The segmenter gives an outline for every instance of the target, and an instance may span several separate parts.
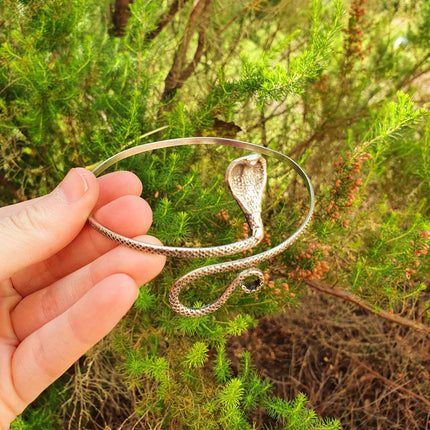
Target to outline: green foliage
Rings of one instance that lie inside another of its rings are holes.
[[[217,383],[225,383],[231,376],[231,361],[226,358],[225,351],[225,347],[222,343],[217,349],[217,352],[214,361],[214,373]]]
[[[427,1],[421,1],[418,6],[417,17],[415,28],[411,26],[408,30],[408,37],[412,42],[420,45],[425,47],[425,41],[429,39],[430,35],[430,3]]]
[[[243,397],[244,391],[241,380],[237,378],[232,378],[234,379],[229,380],[227,384],[221,389],[217,395],[217,401],[221,404],[221,408],[225,409],[229,412],[235,409],[237,409]]]
[[[142,373],[144,369],[144,362],[141,355],[136,351],[133,350],[129,351],[126,357],[125,366],[127,370],[128,375],[130,378],[134,378],[139,377]]]
[[[139,295],[135,303],[135,305],[139,310],[144,312],[147,311],[153,307],[155,302],[155,297],[149,290],[146,286],[142,286],[139,291]]]
[[[33,404],[24,411],[22,415],[16,418],[11,425],[11,430],[31,430],[38,429],[55,430],[63,425],[63,421],[60,417],[61,411],[61,405],[66,399],[65,393],[62,389],[61,383],[57,381],[57,382],[46,390],[42,394]]]
[[[317,417],[314,411],[310,410],[306,407],[307,401],[303,394],[299,394],[294,401],[287,401],[278,399],[267,404],[267,408],[270,414],[278,419],[282,418],[286,419],[287,422],[283,428],[287,430],[294,429],[294,430],[327,429],[335,430],[340,428],[337,422],[329,419],[325,421]]]
[[[369,130],[363,138],[362,141],[354,150],[353,156],[357,156],[368,149],[372,145],[379,144],[383,144],[402,136],[402,131],[411,126],[424,116],[426,109],[421,109],[417,110],[409,96],[400,91],[396,92],[397,102],[393,101],[389,101],[378,107],[378,109],[375,113],[375,117],[372,122]]]
[[[137,0],[128,5],[130,13],[121,38],[112,27],[111,2],[90,0],[40,2],[5,0],[0,5],[0,168],[0,203],[8,204],[49,192],[72,166],[91,166],[124,148],[154,140],[201,135],[239,138],[279,150],[303,164],[316,189],[317,209],[308,232],[281,256],[261,265],[268,285],[253,296],[237,291],[215,315],[191,319],[175,315],[166,304],[169,287],[182,273],[223,259],[196,261],[170,259],[161,276],[141,289],[134,307],[102,347],[112,373],[119,372],[127,391],[118,393],[115,402],[133,406],[117,420],[145,428],[256,429],[255,414],[265,411],[272,417],[266,426],[289,429],[339,429],[339,422],[317,416],[302,393],[294,399],[280,398],[252,365],[252,351],[243,353],[238,368],[227,342],[257,325],[259,319],[301,304],[307,282],[323,280],[359,297],[375,309],[398,313],[428,324],[430,303],[428,280],[430,161],[430,116],[424,111],[426,84],[422,79],[430,68],[428,45],[430,8],[428,0],[402,6],[395,2],[336,1],[243,3],[211,2],[208,16],[199,16],[192,2],[165,3]],[[117,168],[133,170],[143,182],[143,196],[153,208],[154,224],[150,231],[168,245],[194,247],[235,242],[246,236],[245,220],[224,183],[225,168],[243,152],[224,148],[180,147],[149,153],[119,163]],[[263,209],[266,236],[254,254],[277,244],[299,225],[307,208],[307,194],[298,177],[269,159],[269,179]],[[14,428],[56,428],[71,417],[71,411],[60,412],[50,398],[44,397],[13,424]],[[180,299],[193,306],[208,304],[221,293],[234,274],[227,274],[193,282]],[[172,97],[163,96],[169,78],[177,78]],[[70,421],[70,428],[86,428],[86,422]],[[393,45],[398,36],[407,38],[407,43]],[[99,377],[94,365],[94,381]]]
[[[228,335],[238,336],[238,335],[242,334],[242,332],[249,328],[253,326],[255,322],[249,315],[239,315],[233,320],[228,322],[228,326],[226,331]]]
[[[386,219],[381,221],[378,227],[365,238],[367,243],[357,243],[357,262],[354,271],[351,275],[351,286],[353,290],[358,291],[365,297],[371,297],[372,302],[378,306],[383,306],[389,309],[399,311],[399,307],[403,306],[406,300],[417,300],[426,286],[420,282],[410,282],[412,278],[424,273],[421,268],[421,262],[427,248],[425,237],[422,232],[429,228],[429,223],[422,220],[420,216],[414,215],[411,211],[404,213],[392,212],[388,215],[386,209],[381,207],[381,213],[385,213]]]
[[[207,359],[208,348],[206,344],[202,342],[195,342],[191,350],[185,355],[184,361],[188,367],[193,368],[197,368],[202,367]]]
[[[291,60],[287,69],[281,62],[271,66],[273,61],[270,57],[270,50],[267,55],[263,52],[261,60],[253,61],[244,56],[240,80],[225,80],[222,76],[219,86],[220,97],[234,99],[236,103],[240,101],[246,101],[254,97],[260,109],[271,102],[284,100],[288,95],[300,94],[304,92],[307,83],[317,78],[326,67],[327,60],[332,51],[332,46],[335,36],[341,28],[341,20],[343,9],[340,1],[333,2],[333,15],[330,22],[324,24],[321,20],[321,10],[322,6],[320,2],[314,0],[313,7],[311,25],[307,47],[301,54]]]

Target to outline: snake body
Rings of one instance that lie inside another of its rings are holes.
[[[288,157],[276,151],[248,143],[229,139],[213,138],[183,138],[145,144],[120,152],[97,166],[93,171],[96,176],[120,160],[139,153],[167,147],[194,144],[207,144],[236,147],[250,150],[255,152],[247,156],[234,160],[229,166],[226,173],[226,181],[233,196],[236,200],[244,213],[252,234],[246,239],[230,244],[212,247],[194,248],[184,248],[154,245],[124,237],[108,229],[96,221],[93,217],[88,218],[90,225],[99,232],[115,242],[143,252],[165,255],[170,257],[189,258],[198,258],[217,257],[229,255],[249,249],[258,244],[264,238],[264,230],[261,215],[261,204],[267,175],[265,159],[260,154],[272,156],[292,166],[303,178],[310,194],[310,202],[308,214],[295,233],[275,247],[261,253],[237,260],[214,264],[193,270],[177,280],[169,291],[169,304],[174,311],[184,316],[195,317],[206,315],[220,308],[228,299],[235,289],[240,286],[247,294],[259,290],[264,283],[264,277],[261,271],[254,267],[260,263],[274,257],[285,250],[302,235],[310,221],[314,205],[314,199],[313,190],[309,179],[300,166]],[[246,269],[239,273],[218,298],[209,304],[198,308],[188,307],[181,303],[179,296],[183,288],[191,282],[203,276]],[[246,278],[257,278],[252,282],[245,283]]]

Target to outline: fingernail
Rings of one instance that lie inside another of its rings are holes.
[[[77,201],[85,194],[89,187],[85,177],[85,171],[82,172],[83,169],[75,168],[70,171],[59,185],[57,189],[59,190],[66,201],[70,203]]]

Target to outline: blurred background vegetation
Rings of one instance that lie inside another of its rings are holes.
[[[428,337],[430,333],[429,249],[430,231],[430,118],[427,112],[430,100],[430,0],[379,1],[215,0],[134,0],[3,0],[0,4],[0,204],[7,205],[50,192],[72,166],[91,166],[127,147],[156,140],[192,136],[234,137],[281,151],[299,162],[310,176],[316,191],[317,208],[309,231],[283,255],[262,265],[268,284],[256,295],[245,296],[238,292],[214,315],[193,319],[176,316],[167,305],[167,292],[178,275],[216,260],[191,262],[169,259],[163,274],[142,289],[136,304],[111,335],[98,344],[12,424],[15,429],[351,429],[423,429],[429,426],[430,394]],[[247,235],[245,221],[222,183],[227,164],[239,154],[232,150],[188,147],[145,154],[117,167],[134,170],[144,182],[144,195],[154,210],[153,233],[168,245],[189,246],[229,243]],[[258,249],[269,249],[295,230],[306,212],[307,193],[298,177],[269,159],[269,178],[264,205],[266,237]],[[206,303],[218,296],[230,279],[226,276],[202,280],[183,295],[190,305]]]

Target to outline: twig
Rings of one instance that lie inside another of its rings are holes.
[[[125,31],[130,15],[129,6],[132,0],[115,0],[115,5],[112,20],[114,27],[116,35],[120,37],[124,36]]]
[[[10,182],[7,178],[2,175],[0,177],[0,183],[4,185],[13,195],[18,201],[23,201],[28,200],[24,197],[26,196],[22,196],[12,182]]]
[[[383,310],[376,311],[373,307],[358,296],[343,289],[338,287],[334,287],[315,280],[305,280],[304,282],[310,287],[319,291],[339,298],[345,301],[351,302],[368,311],[386,320],[412,329],[418,332],[430,335],[430,328],[423,324],[412,321],[409,319],[388,312]]]
[[[104,122],[105,122],[106,128],[110,134],[111,132],[112,134],[112,128],[111,128],[107,119],[107,115],[106,114],[103,110],[100,110],[98,111]]]
[[[411,83],[420,76],[428,72],[428,69],[420,70],[422,71],[418,72],[419,68],[430,58],[430,53],[427,53],[421,60],[417,62],[409,73],[407,73],[401,81],[397,83],[396,87],[396,91]]]
[[[2,94],[7,88],[11,86],[17,82],[18,82],[18,79],[16,79],[14,80],[9,82],[0,90],[0,94]]]
[[[183,1],[184,2],[179,2],[179,0],[174,0],[171,4],[168,11],[163,15],[159,23],[155,29],[145,35],[146,40],[153,40],[174,18],[180,7],[183,7],[187,0]]]
[[[122,146],[119,148],[118,152],[122,151],[130,145],[136,143],[137,141],[147,137],[165,129],[169,127],[170,126],[166,125],[150,131],[134,139],[127,142]],[[101,161],[98,161],[90,165],[86,165],[85,168],[89,170],[91,170],[95,168]]]
[[[413,397],[426,405],[430,408],[430,401],[424,397],[400,385],[385,377],[379,373],[373,370],[362,362],[351,356],[349,356],[350,359],[365,369],[371,374],[381,380],[386,384],[391,386],[397,391],[401,391],[405,393],[409,396]]]
[[[172,66],[165,80],[165,87],[162,96],[162,100],[166,102],[171,100],[179,89],[183,86],[185,82],[191,75],[199,63],[203,53],[203,49],[206,41],[207,21],[209,17],[211,2],[213,0],[197,0],[192,11],[186,26],[184,34],[175,53]],[[189,64],[185,65],[186,58],[193,35],[197,28],[198,40],[197,47],[193,57]]]
[[[216,40],[218,39],[220,35],[226,31],[233,23],[245,13],[250,10],[251,10],[257,6],[261,1],[262,0],[254,0],[253,2],[243,8],[234,16],[230,20],[222,29],[217,32],[214,38]]]
[[[149,136],[157,133],[169,127],[170,126],[166,125],[150,131],[142,135],[135,139],[131,140],[127,142],[122,146],[121,145],[120,151],[124,150],[126,147],[130,145],[135,143],[138,140],[140,140]]]

